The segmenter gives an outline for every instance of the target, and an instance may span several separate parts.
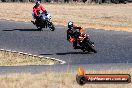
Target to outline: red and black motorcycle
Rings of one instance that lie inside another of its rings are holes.
[[[85,34],[80,34],[79,38],[77,40],[77,44],[80,45],[82,51],[85,52],[92,52],[97,53],[97,51],[96,51],[94,46],[94,42],[91,42],[90,37],[89,39],[89,35]],[[75,38],[70,38],[70,42],[72,42],[72,44],[75,40]]]

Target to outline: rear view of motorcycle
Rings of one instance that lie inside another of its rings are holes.
[[[38,31],[41,31],[43,27],[44,28],[48,28],[52,31],[56,30],[55,29],[55,27],[51,20],[51,15],[48,13],[46,13],[42,12],[40,16],[40,19],[39,20],[35,20],[35,24],[33,24],[37,27]]]

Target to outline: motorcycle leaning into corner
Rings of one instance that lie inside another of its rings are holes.
[[[51,20],[51,15],[48,13],[43,12],[41,13],[40,14],[40,19],[35,19],[35,22],[31,21],[37,28],[39,32],[40,30],[41,32],[42,28],[48,28],[52,31],[56,30],[55,29],[55,27]],[[33,17],[34,17],[34,16],[33,15]]]
[[[84,52],[92,52],[97,53],[97,51],[96,51],[94,46],[94,42],[91,42],[89,35],[85,34],[80,34],[79,38],[77,40],[77,44],[82,48],[80,49]],[[70,41],[72,44],[75,40],[75,38],[70,38],[69,42]]]

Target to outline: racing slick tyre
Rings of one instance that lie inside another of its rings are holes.
[[[42,31],[42,27],[37,27],[38,29],[38,31]]]
[[[48,26],[51,31],[54,31],[55,29],[54,25],[51,21],[50,23],[49,21]]]
[[[97,52],[92,45],[88,43],[89,49],[91,51],[95,53],[97,53]]]

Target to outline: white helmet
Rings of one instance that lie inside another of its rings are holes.
[[[40,1],[38,1],[37,0],[36,5],[40,4]]]
[[[69,29],[73,27],[73,22],[71,21],[68,22],[68,27]]]

